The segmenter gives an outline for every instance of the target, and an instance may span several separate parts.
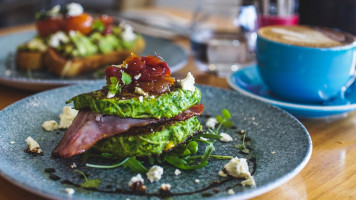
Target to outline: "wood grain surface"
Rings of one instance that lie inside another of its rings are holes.
[[[308,120],[301,120],[308,130],[311,136],[313,143],[313,152],[310,160],[306,167],[295,177],[292,180],[273,190],[257,197],[254,199],[356,199],[356,111],[345,116],[334,119]],[[185,77],[187,72],[192,72],[196,78],[196,82],[200,84],[209,85],[222,88],[229,88],[224,78],[219,78],[212,74],[205,73],[198,70],[194,63],[192,56],[190,56],[187,65],[173,76],[180,78]],[[33,194],[14,185],[0,176],[0,199],[10,200],[8,199],[37,200],[42,198]],[[24,91],[0,85],[0,110],[14,102],[33,94],[33,92]],[[0,30],[0,35],[27,29],[34,27],[31,25]],[[189,50],[189,42],[183,39],[179,39],[176,42]]]

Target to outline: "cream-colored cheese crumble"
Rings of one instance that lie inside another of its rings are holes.
[[[64,106],[62,112],[59,116],[60,120],[59,128],[64,129],[68,128],[72,123],[72,122],[77,115],[78,114],[78,110],[73,109],[69,106]]]
[[[30,136],[25,139],[27,140],[25,140],[28,146],[27,150],[30,152],[40,154],[44,152],[41,150],[39,145],[37,141],[36,141],[31,137]]]
[[[195,80],[193,76],[190,72],[188,72],[187,77],[179,81],[183,90],[187,90],[192,91],[194,92],[195,90],[194,83],[195,85]]]
[[[52,120],[48,120],[48,121],[43,122],[42,127],[44,130],[49,131],[53,131],[57,129],[58,129],[58,123],[56,121]]]
[[[154,165],[154,166],[150,168],[148,172],[146,174],[149,181],[152,182],[160,180],[162,176],[163,172],[163,168],[157,165]]]
[[[247,162],[245,158],[240,158],[234,157],[236,158],[232,158],[224,167],[224,169],[227,173],[235,178],[245,178],[246,180],[242,182],[243,187],[244,186],[247,185],[254,186],[256,185],[254,180],[253,176],[251,176]],[[223,172],[219,173],[219,175],[222,176],[222,173],[225,173]]]

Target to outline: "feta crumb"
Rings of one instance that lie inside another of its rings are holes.
[[[189,90],[194,92],[195,91],[195,87],[194,86],[195,80],[193,76],[190,72],[188,72],[187,77],[181,80],[179,80],[179,81],[181,85],[183,90]]]
[[[274,154],[277,152],[273,151],[270,153]]]
[[[72,188],[66,188],[65,191],[68,195],[73,195],[75,192],[76,191]]]
[[[241,182],[242,186],[256,186],[255,180],[254,180],[253,176],[250,176],[249,178]]]
[[[123,39],[124,41],[128,41],[128,42],[132,41],[136,39],[136,35],[134,34],[133,29],[129,24],[125,24],[124,26],[124,30],[122,34]]]
[[[27,151],[32,153],[41,154],[44,152],[41,150],[39,145],[33,138],[29,136],[25,141],[26,141],[28,146]]]
[[[195,179],[195,183],[200,183],[200,180],[199,179]]]
[[[227,193],[228,195],[232,195],[235,194],[234,190],[232,189],[228,189]]]
[[[170,191],[171,187],[171,185],[169,184],[163,183],[162,185],[161,183],[160,190],[163,191]]]
[[[70,3],[66,5],[67,11],[67,15],[74,17],[75,16],[81,15],[84,11],[83,6],[82,8],[81,4],[77,3],[72,2],[74,3]]]
[[[234,157],[236,158],[232,158],[224,167],[228,174],[236,178],[244,178],[246,179],[250,177],[251,175],[249,171],[248,165],[246,159],[244,158],[240,158]]]
[[[207,128],[214,129],[216,124],[219,122],[215,119],[217,118],[209,118],[206,123]]]
[[[56,33],[51,36],[48,42],[48,45],[55,48],[59,46],[60,44],[60,42],[66,43],[70,40],[69,39],[64,32],[59,31],[59,32]]]
[[[140,73],[134,76],[135,81],[136,80],[137,80],[141,77],[141,73]]]
[[[155,96],[153,95],[149,97],[151,98],[149,99],[155,99]]]
[[[208,139],[201,136],[200,139],[204,141],[208,141]]]
[[[143,96],[139,96],[139,100],[142,104],[143,100]]]
[[[53,131],[57,129],[58,129],[58,123],[56,121],[52,120],[48,120],[48,121],[43,122],[42,127],[44,130],[49,131]]]
[[[222,138],[220,138],[220,141],[225,142],[229,142],[233,141],[233,139],[229,134],[225,133],[220,133],[220,136],[222,136]]]
[[[137,191],[144,191],[146,190],[146,186],[144,184],[144,180],[141,175],[142,174],[137,174],[136,176],[132,177],[128,184],[131,189]]]
[[[218,174],[219,176],[223,177],[227,177],[227,174],[223,171],[219,171]]]
[[[134,93],[139,94],[144,96],[148,96],[148,92],[147,94],[143,89],[139,87],[135,87],[135,89]]]
[[[107,96],[107,98],[111,98],[115,96],[115,93],[110,93],[112,92],[108,91]]]
[[[154,165],[153,167],[149,169],[150,170],[146,173],[148,180],[149,178],[150,182],[152,182],[160,180],[163,173],[163,168],[157,165]]]
[[[52,17],[54,17],[60,14],[60,12],[61,6],[59,5],[57,5],[53,7],[47,12],[49,16],[50,15]]]
[[[77,166],[75,162],[73,162],[70,167],[73,169],[78,167]]]
[[[69,106],[64,106],[62,112],[59,116],[60,120],[59,128],[64,129],[69,127],[72,123],[72,122],[77,115],[78,114],[78,110],[73,109]]]
[[[174,172],[175,175],[177,176],[181,174],[181,171],[178,169],[177,168]]]
[[[16,142],[14,141],[10,141],[10,144],[14,144]]]

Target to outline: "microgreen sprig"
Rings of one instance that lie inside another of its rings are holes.
[[[87,178],[84,172],[83,172],[79,170],[75,170],[73,171],[79,173],[84,177],[85,181],[79,185],[81,185],[81,187],[88,188],[98,188],[99,184],[100,186],[101,180],[99,179],[89,179],[91,180],[87,179]]]

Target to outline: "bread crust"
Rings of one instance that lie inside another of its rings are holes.
[[[19,69],[30,70],[39,70],[44,68],[43,59],[44,54],[43,52],[27,51],[21,50],[17,50],[16,55],[16,64]]]

